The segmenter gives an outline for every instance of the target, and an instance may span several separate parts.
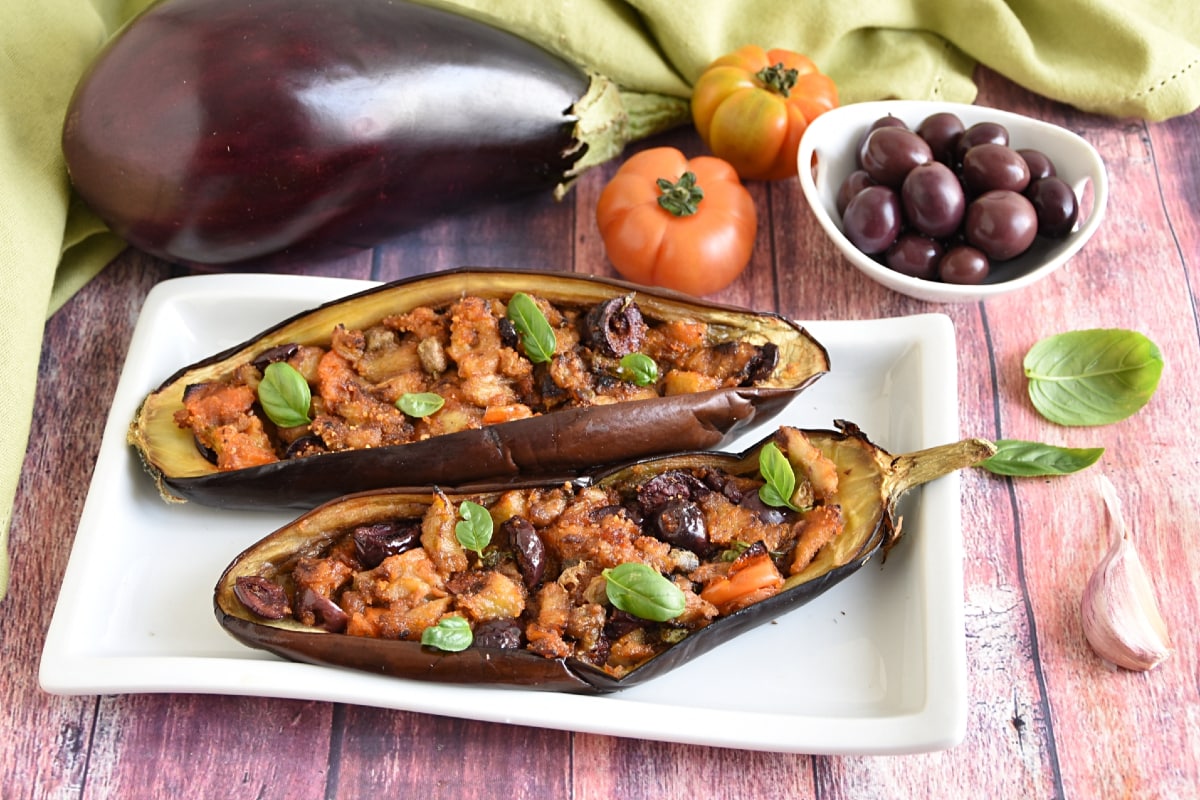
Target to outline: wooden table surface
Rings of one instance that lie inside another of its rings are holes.
[[[808,319],[862,319],[942,311],[957,331],[962,434],[1108,448],[1100,465],[1121,493],[1176,647],[1176,655],[1150,674],[1113,670],[1094,655],[1080,632],[1079,601],[1087,577],[1105,550],[1106,522],[1092,471],[1062,478],[1006,480],[972,469],[963,474],[964,588],[969,708],[965,740],[945,752],[900,756],[805,756],[694,746],[481,722],[335,703],[187,694],[55,696],[37,684],[41,651],[94,467],[105,419],[141,304],[153,284],[187,272],[129,250],[48,321],[32,433],[12,525],[12,589],[0,609],[4,675],[0,687],[0,798],[360,798],[377,789],[385,797],[460,798],[933,798],[1185,798],[1200,794],[1200,671],[1195,620],[1200,618],[1200,459],[1192,400],[1200,394],[1197,294],[1200,290],[1200,114],[1155,124],[1085,114],[1037,97],[982,69],[978,103],[1028,114],[1068,127],[1093,143],[1107,162],[1112,188],[1106,220],[1094,238],[1064,270],[1023,293],[979,303],[934,307],[868,283],[835,253],[805,206],[797,182],[751,185],[762,219],[751,268],[719,299]],[[384,280],[462,264],[610,273],[592,216],[598,194],[615,163],[588,173],[562,204],[542,198],[435,224],[358,257],[297,269],[304,273]],[[1041,420],[1026,398],[1021,358],[1036,340],[1054,333],[1093,326],[1139,329],[1159,345],[1167,363],[1157,395],[1143,411],[1124,422],[1099,428],[1063,429]],[[693,132],[683,129],[650,142],[703,151]]]

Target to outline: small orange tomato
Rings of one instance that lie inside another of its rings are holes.
[[[727,287],[746,268],[753,250],[757,218],[753,199],[728,162],[707,155],[689,160],[676,148],[660,147],[640,152],[627,159],[603,190],[597,203],[596,218],[607,256],[617,271],[628,280],[700,295],[711,294]]]
[[[713,154],[731,163],[741,178],[748,180],[775,180],[796,176],[799,141],[809,123],[822,113],[838,106],[837,85],[806,56],[782,49],[765,50],[757,45],[748,45],[717,59],[702,73],[693,88],[691,108],[694,125]]]

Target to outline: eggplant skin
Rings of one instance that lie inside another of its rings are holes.
[[[461,487],[472,483],[548,478],[566,480],[603,466],[674,452],[715,448],[770,420],[830,367],[827,350],[801,326],[777,314],[743,309],[615,279],[569,273],[465,268],[389,282],[292,316],[240,344],[178,370],[146,397],[130,425],[128,439],[167,501],[191,501],[224,508],[310,508],[341,495],[396,486],[437,485]],[[362,328],[385,316],[423,305],[441,305],[468,294],[507,299],[518,291],[531,291],[553,303],[591,305],[633,292],[644,315],[663,320],[686,318],[703,320],[723,336],[777,344],[781,361],[772,377],[755,385],[558,411],[401,445],[321,454],[238,470],[220,471],[197,450],[193,436],[173,422],[187,385],[215,380],[277,345],[326,343],[335,324]]]
[[[114,232],[139,249],[178,263],[233,266],[349,252],[370,246],[444,215],[558,186],[587,148],[575,139],[573,105],[589,91],[589,78],[579,68],[514,35],[453,13],[396,0],[163,0],[132,21],[105,47],[78,84],[65,118],[63,144],[69,175],[77,193]]]
[[[840,430],[804,432],[835,463],[848,486],[837,499],[847,520],[839,540],[824,547],[807,568],[788,579],[780,593],[718,619],[619,678],[576,659],[547,659],[528,651],[470,647],[458,653],[446,653],[415,642],[367,638],[321,631],[288,619],[273,621],[257,617],[238,600],[233,588],[239,576],[269,575],[302,555],[316,554],[350,527],[417,515],[432,502],[432,490],[419,488],[360,493],[336,499],[306,513],[247,548],[232,561],[218,580],[214,592],[214,612],[221,627],[239,642],[293,661],[359,670],[408,679],[590,694],[609,693],[650,681],[823,594],[897,543],[901,528],[894,516],[895,503],[910,487],[973,463],[995,450],[974,439],[912,456],[894,456],[872,443],[855,425],[839,422]],[[706,466],[745,476],[757,475],[759,450],[774,437],[774,433],[742,453],[689,452],[642,460],[581,476],[572,482],[576,485],[635,487],[665,471]],[[486,505],[508,487],[498,484],[448,496],[453,503],[472,498]],[[527,481],[525,487],[551,487],[554,483]],[[921,469],[911,469],[915,457]]]

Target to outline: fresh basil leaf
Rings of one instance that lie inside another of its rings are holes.
[[[279,427],[287,428],[305,425],[310,423],[311,390],[305,378],[293,367],[285,362],[273,362],[267,366],[258,387],[258,399],[268,417]]]
[[[675,584],[649,565],[637,562],[627,562],[601,572],[606,581],[606,591],[609,601],[617,608],[640,618],[655,621],[666,621],[678,616],[686,609],[686,599],[683,593]]]
[[[536,364],[550,361],[557,347],[557,340],[553,330],[543,313],[530,296],[518,292],[510,298],[507,308],[507,318],[511,321],[519,336],[526,356]]]
[[[658,377],[658,368],[656,362],[650,357],[642,353],[635,353],[624,355],[619,362],[618,374],[622,379],[633,383],[639,386],[646,386],[655,382]]]
[[[459,511],[460,521],[456,524],[455,531],[457,540],[463,547],[476,553],[482,558],[484,548],[490,543],[493,531],[493,521],[487,509],[480,505],[468,500],[460,504]]]
[[[464,617],[457,615],[441,618],[437,624],[423,629],[421,637],[421,644],[433,647],[448,652],[458,652],[466,649],[473,643],[473,633],[468,622]]]
[[[766,483],[759,488],[759,497],[765,504],[775,507],[787,507],[798,511],[791,501],[796,485],[796,477],[792,465],[774,442],[769,442],[759,452],[759,470]]]
[[[409,416],[417,418],[427,417],[441,409],[445,403],[445,399],[436,393],[428,392],[404,393],[396,402],[396,407]]]
[[[1094,464],[1104,452],[1104,448],[1066,448],[1033,441],[1003,439],[995,442],[998,451],[979,465],[995,474],[1020,477],[1063,475],[1080,471]]]
[[[1120,421],[1140,410],[1150,399],[1157,388],[1163,367],[1163,359],[1158,347],[1140,332],[1121,329],[1091,329],[1063,333],[1045,338],[1034,345],[1024,358],[1024,370],[1028,380],[1028,392],[1034,407],[1047,419],[1063,426],[1096,426]]]

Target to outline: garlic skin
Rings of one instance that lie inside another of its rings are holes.
[[[1159,611],[1153,588],[1142,562],[1131,541],[1115,488],[1106,476],[1102,475],[1097,480],[1110,517],[1110,545],[1108,551],[1091,576],[1085,588],[1081,608],[1083,631],[1092,648],[1105,660],[1128,670],[1145,671],[1155,668],[1172,654],[1173,649],[1167,629]]]

